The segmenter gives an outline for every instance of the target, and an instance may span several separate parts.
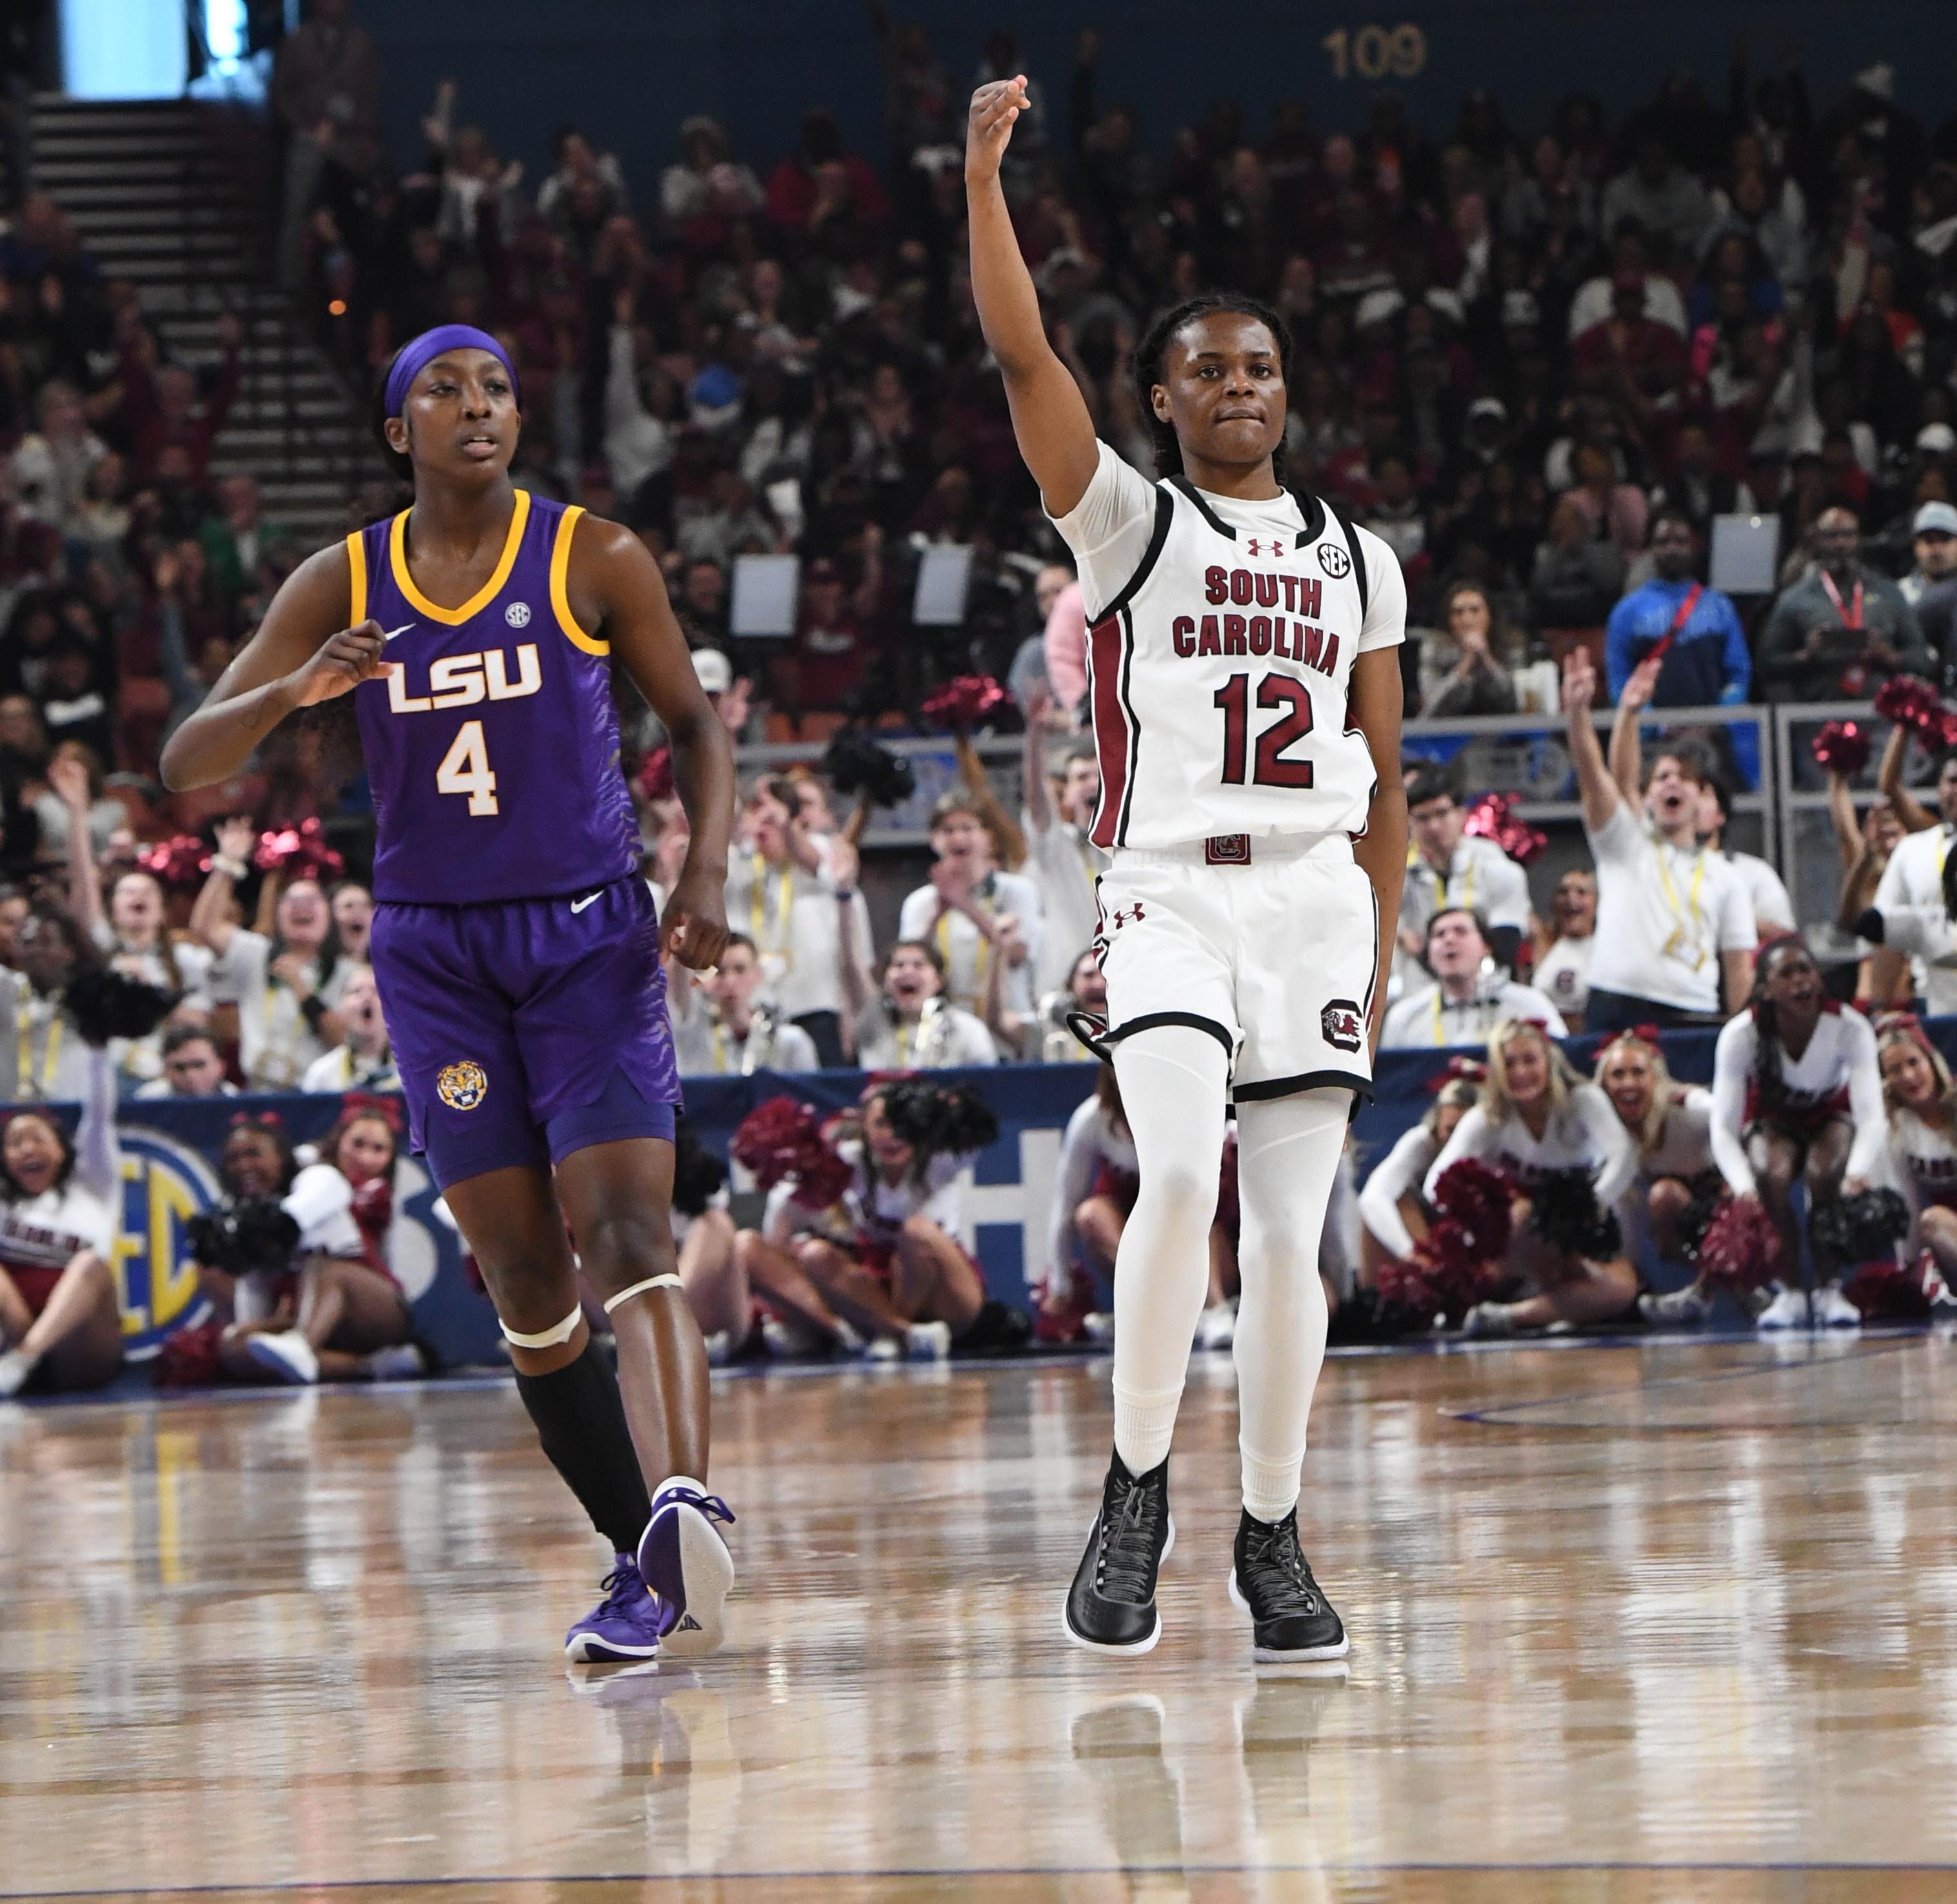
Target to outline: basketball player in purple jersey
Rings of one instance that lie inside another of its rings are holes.
[[[413,508],[308,558],[280,589],[255,637],[165,748],[162,775],[172,789],[201,786],[232,775],[286,715],[352,693],[378,825],[371,952],[407,1099],[412,1132],[483,1272],[542,1447],[616,1553],[604,1601],[567,1638],[574,1661],[707,1653],[719,1643],[734,1567],[716,1525],[733,1517],[706,1489],[710,1393],[703,1343],[679,1284],[669,1222],[678,1089],[661,957],[710,967],[727,938],[722,897],[736,784],[729,738],[701,691],[654,560],[625,528],[516,489],[508,473],[521,428],[517,379],[501,346],[481,331],[451,324],[405,345],[387,375],[379,425],[385,449],[415,485]],[[610,672],[615,656],[667,728],[692,845],[661,922],[639,870],[638,829],[621,770]],[[616,1379],[583,1322],[567,1220],[582,1265],[614,1320]]]

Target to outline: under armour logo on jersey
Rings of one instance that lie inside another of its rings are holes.
[[[1113,922],[1117,929],[1120,929],[1130,922],[1140,922],[1146,918],[1145,911],[1142,904],[1138,901],[1134,908],[1118,909],[1112,915]]]
[[[1267,547],[1269,554],[1275,558],[1282,558],[1285,552],[1283,540],[1280,538],[1271,538],[1261,545],[1259,539],[1251,538],[1246,544],[1247,553],[1253,557],[1258,556],[1261,546]]]
[[[1335,580],[1342,579],[1350,573],[1352,565],[1351,557],[1345,549],[1333,542],[1322,542],[1318,544],[1317,551],[1319,563],[1327,575]]]

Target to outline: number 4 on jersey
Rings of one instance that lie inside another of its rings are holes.
[[[436,783],[439,792],[467,795],[469,814],[478,817],[496,815],[500,810],[496,796],[497,777],[489,766],[482,722],[473,719],[463,725],[437,769]]]
[[[1260,710],[1290,710],[1289,714],[1265,730],[1257,739],[1254,785],[1308,789],[1314,784],[1311,762],[1285,757],[1290,746],[1312,732],[1313,710],[1308,688],[1291,676],[1274,672],[1263,677],[1255,698]],[[1225,785],[1244,786],[1247,765],[1250,676],[1241,674],[1232,675],[1213,697],[1213,704],[1225,713],[1225,730],[1222,780]]]

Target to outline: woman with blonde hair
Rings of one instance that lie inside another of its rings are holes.
[[[1637,1275],[1623,1254],[1615,1212],[1636,1178],[1639,1153],[1605,1093],[1576,1074],[1540,1025],[1511,1019],[1496,1026],[1488,1039],[1488,1067],[1478,1102],[1462,1118],[1427,1173],[1424,1193],[1431,1203],[1441,1176],[1456,1162],[1472,1157],[1505,1172],[1515,1188],[1513,1234],[1502,1269],[1515,1299],[1481,1302],[1468,1314],[1463,1332],[1471,1336],[1500,1336],[1561,1322],[1582,1324],[1614,1319],[1633,1307],[1637,1293]]]
[[[1407,1130],[1367,1176],[1357,1199],[1361,1226],[1358,1282],[1362,1289],[1374,1289],[1380,1268],[1389,1260],[1406,1260],[1428,1232],[1434,1213],[1421,1193],[1428,1172],[1465,1115],[1478,1103],[1486,1067],[1473,1061],[1458,1058],[1431,1084],[1434,1100],[1421,1121]]]
[[[1926,1253],[1922,1287],[1934,1311],[1957,1309],[1946,1277],[1957,1269],[1957,1086],[1945,1058],[1930,1042],[1917,1019],[1909,1013],[1885,1014],[1877,1028],[1878,1059],[1889,1115],[1889,1168],[1911,1210],[1910,1250]]]

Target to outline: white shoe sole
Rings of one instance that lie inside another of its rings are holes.
[[[1062,1609],[1063,1630],[1070,1643],[1084,1650],[1108,1655],[1139,1656],[1152,1651],[1160,1640],[1162,1626],[1158,1608],[1152,1630],[1143,1641],[1124,1645],[1090,1640],[1077,1632],[1067,1616],[1067,1605],[1064,1599]],[[1169,1517],[1165,1542],[1158,1563],[1158,1575],[1174,1549],[1175,1535],[1173,1514]]]
[[[1342,1631],[1341,1639],[1336,1646],[1285,1650],[1253,1645],[1254,1661],[1258,1664],[1301,1664],[1343,1659],[1350,1650],[1350,1635]],[[1252,1610],[1240,1589],[1234,1566],[1227,1580],[1228,1596],[1235,1607],[1248,1614]]]
[[[591,1665],[654,1661],[661,1649],[659,1642],[642,1648],[598,1642],[588,1634],[581,1634],[566,1643],[566,1659],[574,1664]]]
[[[246,1353],[253,1364],[289,1386],[311,1386],[316,1380],[316,1375],[308,1375],[305,1371],[272,1347],[266,1337],[261,1336],[246,1338]]]
[[[735,1570],[729,1551],[713,1523],[699,1510],[684,1504],[674,1510],[678,1517],[677,1538],[686,1594],[686,1609],[681,1624],[666,1635],[659,1645],[663,1656],[679,1658],[700,1657],[714,1653],[724,1643],[726,1635],[725,1602],[735,1581]]]

